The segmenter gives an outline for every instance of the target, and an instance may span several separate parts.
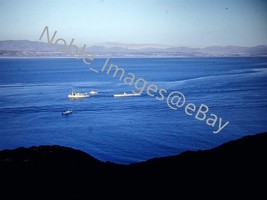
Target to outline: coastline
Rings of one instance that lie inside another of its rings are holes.
[[[262,56],[258,55],[256,56],[175,56],[177,57],[173,56],[166,57],[168,56],[164,56],[152,57],[154,56],[134,57],[136,56],[130,57],[125,56],[123,57],[118,57],[114,56],[108,58],[112,59],[114,58],[123,59],[162,59],[166,58],[171,59],[171,58],[175,59],[180,58],[267,58],[267,55]],[[56,57],[50,56],[52,57],[44,56],[45,57],[37,56],[15,56],[0,56],[0,59],[22,59],[20,58],[31,59],[75,59],[79,60],[75,57],[67,57],[69,56],[63,57],[65,56],[59,57],[54,56]],[[96,56],[93,58],[98,59],[106,59],[109,57],[107,56]],[[82,59],[81,57],[80,59]]]

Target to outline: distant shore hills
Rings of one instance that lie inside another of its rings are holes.
[[[114,57],[137,58],[172,57],[267,57],[267,45],[260,45],[251,47],[229,46],[211,46],[203,48],[177,47],[162,46],[152,45],[129,45],[123,44],[109,43],[105,45],[97,45],[89,46],[85,48],[85,52],[92,53],[94,54],[94,57]],[[70,57],[66,51],[56,49],[55,46],[42,42],[33,41],[25,40],[5,40],[0,42],[0,57]],[[80,50],[84,46],[77,45]],[[71,48],[72,50],[75,48]]]

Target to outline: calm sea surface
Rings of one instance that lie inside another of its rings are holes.
[[[141,97],[114,98],[113,93],[131,92],[134,86],[125,85],[119,78],[102,72],[96,73],[88,68],[93,67],[99,71],[106,59],[95,59],[90,66],[76,59],[50,59],[32,58],[12,59],[2,58],[0,62],[0,149],[11,149],[19,147],[27,147],[35,145],[51,145],[56,144],[76,148],[84,151],[101,160],[123,163],[129,163],[141,161],[151,158],[176,154],[186,150],[208,149],[228,141],[248,135],[267,131],[267,58],[175,58],[153,59],[111,59],[109,63],[117,65],[125,69],[125,74],[132,73],[136,76],[135,80],[141,77],[151,83],[170,92],[178,90],[185,95],[187,103],[194,103],[198,109],[201,104],[208,105],[210,112],[223,118],[223,123],[230,122],[219,134],[212,133],[218,128],[209,126],[204,121],[200,121],[186,114],[183,108],[176,111],[170,109],[166,103],[166,96],[164,101],[160,101],[153,97],[148,96],[145,91]],[[77,92],[98,91],[98,95],[83,99],[75,100],[70,100],[66,97],[73,90]],[[60,114],[68,108],[73,110],[73,114],[66,116]]]

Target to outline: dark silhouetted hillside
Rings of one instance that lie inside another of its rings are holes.
[[[262,199],[267,198],[267,191],[266,187],[267,173],[266,155],[267,149],[267,133],[262,133],[229,142],[211,150],[190,152],[185,152],[180,155],[153,159],[144,162],[127,165],[123,165],[107,162],[102,162],[81,151],[59,146],[44,146],[0,151],[0,160],[1,194],[11,197],[30,198],[65,198],[76,199],[80,197],[107,198],[115,197],[116,198],[155,198],[166,199],[170,198],[201,199],[224,199],[244,197],[251,199]]]

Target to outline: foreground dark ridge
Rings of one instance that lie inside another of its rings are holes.
[[[186,152],[176,156],[153,159],[144,162],[128,165],[121,165],[108,162],[102,162],[81,151],[59,146],[44,146],[0,151],[0,160],[1,194],[7,194],[10,196],[33,198],[37,198],[41,196],[52,197],[78,197],[82,196],[105,197],[115,196],[134,197],[157,197],[166,199],[168,197],[181,197],[186,198],[197,197],[206,198],[250,196],[254,199],[257,197],[267,198],[267,192],[266,186],[267,174],[266,154],[267,150],[267,133],[262,133],[229,142],[218,147],[210,150],[191,152]]]

